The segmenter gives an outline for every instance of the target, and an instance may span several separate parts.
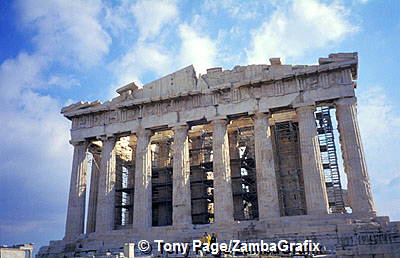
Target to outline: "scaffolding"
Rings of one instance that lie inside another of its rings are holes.
[[[332,213],[346,213],[345,205],[342,193],[342,187],[341,185],[339,169],[335,143],[334,134],[331,117],[331,107],[327,106],[322,106],[317,108],[315,113],[317,125],[317,129],[320,147],[320,154],[322,162],[325,179],[326,188],[328,197],[329,207]]]
[[[189,133],[189,144],[190,166],[190,176],[191,198],[192,220],[192,224],[206,224],[214,222],[214,194],[213,181],[214,177],[213,170],[212,130],[206,126],[194,126],[192,130]]]
[[[129,174],[135,171],[131,164],[128,164],[122,160],[117,156],[117,167],[116,190],[116,202],[115,209],[116,207],[115,226],[124,226],[132,223],[133,215],[133,200],[134,190],[133,185],[128,183]]]
[[[172,147],[174,138],[171,130],[165,130],[167,131],[156,132],[151,141],[152,163],[152,226],[161,226],[172,225],[172,169]]]
[[[135,160],[134,160],[136,145],[136,137],[132,136],[128,136],[126,137],[122,137],[117,141],[116,146],[116,172],[115,195],[115,227],[119,228],[133,223],[133,214],[134,186],[134,182]]]
[[[258,207],[257,192],[256,175],[255,152],[255,143],[253,122],[250,118],[245,118],[232,121],[228,129],[229,131],[230,158],[231,171],[232,187],[234,206],[234,220],[249,220],[258,218]]]
[[[281,216],[306,215],[306,207],[303,176],[301,166],[300,151],[298,136],[298,124],[291,121],[277,123],[273,126],[276,166],[277,183],[278,187]]]

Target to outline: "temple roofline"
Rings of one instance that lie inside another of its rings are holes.
[[[102,112],[119,108],[127,108],[147,103],[156,102],[212,92],[222,90],[228,88],[238,88],[242,86],[255,84],[266,83],[300,77],[306,75],[331,71],[351,68],[353,81],[357,79],[358,59],[357,52],[352,53],[339,53],[331,54],[326,58],[319,58],[319,65],[283,65],[279,58],[270,58],[271,65],[264,64],[241,66],[236,66],[230,70],[224,70],[220,67],[207,69],[207,73],[198,77],[193,66],[188,66],[154,81],[144,85],[141,89],[133,82],[122,87],[116,90],[119,96],[109,101],[102,103],[100,101],[88,102],[78,102],[62,108],[61,113],[68,118],[85,114]]]

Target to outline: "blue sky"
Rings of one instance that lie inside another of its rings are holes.
[[[68,144],[70,122],[59,114],[61,107],[79,101],[106,100],[114,96],[115,89],[132,81],[142,85],[192,63],[198,73],[204,73],[207,68],[218,66],[228,69],[240,64],[267,63],[268,57],[281,57],[286,64],[315,64],[319,58],[335,52],[358,52],[360,61],[357,94],[359,102],[359,121],[377,208],[380,215],[389,215],[392,220],[400,220],[400,95],[398,75],[400,64],[400,7],[398,0],[360,0],[238,1],[228,0],[210,1],[160,1],[30,0],[0,2],[0,136],[0,233],[0,244],[35,242],[37,248],[51,240],[63,238],[72,153],[72,147]]]

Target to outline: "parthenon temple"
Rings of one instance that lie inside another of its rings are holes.
[[[357,85],[358,53],[336,53],[320,59],[316,65],[282,65],[280,58],[269,58],[270,64],[237,66],[230,70],[210,67],[205,74],[197,76],[192,65],[140,87],[133,82],[117,90],[118,96],[107,102],[81,102],[64,107],[61,113],[72,122],[70,142],[74,149],[65,233],[65,237],[40,249],[38,257],[96,257],[123,252],[124,244],[146,239],[151,242],[157,239],[186,242],[199,238],[206,232],[216,232],[219,241],[238,239],[245,241],[261,239],[272,241],[282,239],[300,240],[313,239],[325,246],[321,254],[331,257],[399,257],[400,249],[400,222],[390,222],[388,217],[378,216],[376,212],[357,119],[357,101],[355,92]]]

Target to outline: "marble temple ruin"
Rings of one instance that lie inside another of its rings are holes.
[[[238,239],[245,241],[290,239],[301,241],[309,238],[323,244],[322,257],[400,257],[400,222],[390,222],[388,217],[378,216],[376,212],[357,119],[356,96],[358,61],[357,53],[337,53],[319,59],[319,65],[285,65],[277,58],[270,58],[270,64],[237,66],[230,70],[219,68],[208,69],[206,74],[197,76],[193,66],[189,66],[145,85],[141,88],[131,83],[117,90],[119,96],[107,102],[80,102],[63,108],[61,113],[72,122],[70,142],[74,147],[65,235],[62,240],[53,241],[39,251],[38,257],[100,257],[104,256],[123,257],[124,245],[145,239],[151,242],[157,239],[186,243],[200,238],[204,232],[216,232],[219,241]],[[344,171],[340,171],[342,159]]]

